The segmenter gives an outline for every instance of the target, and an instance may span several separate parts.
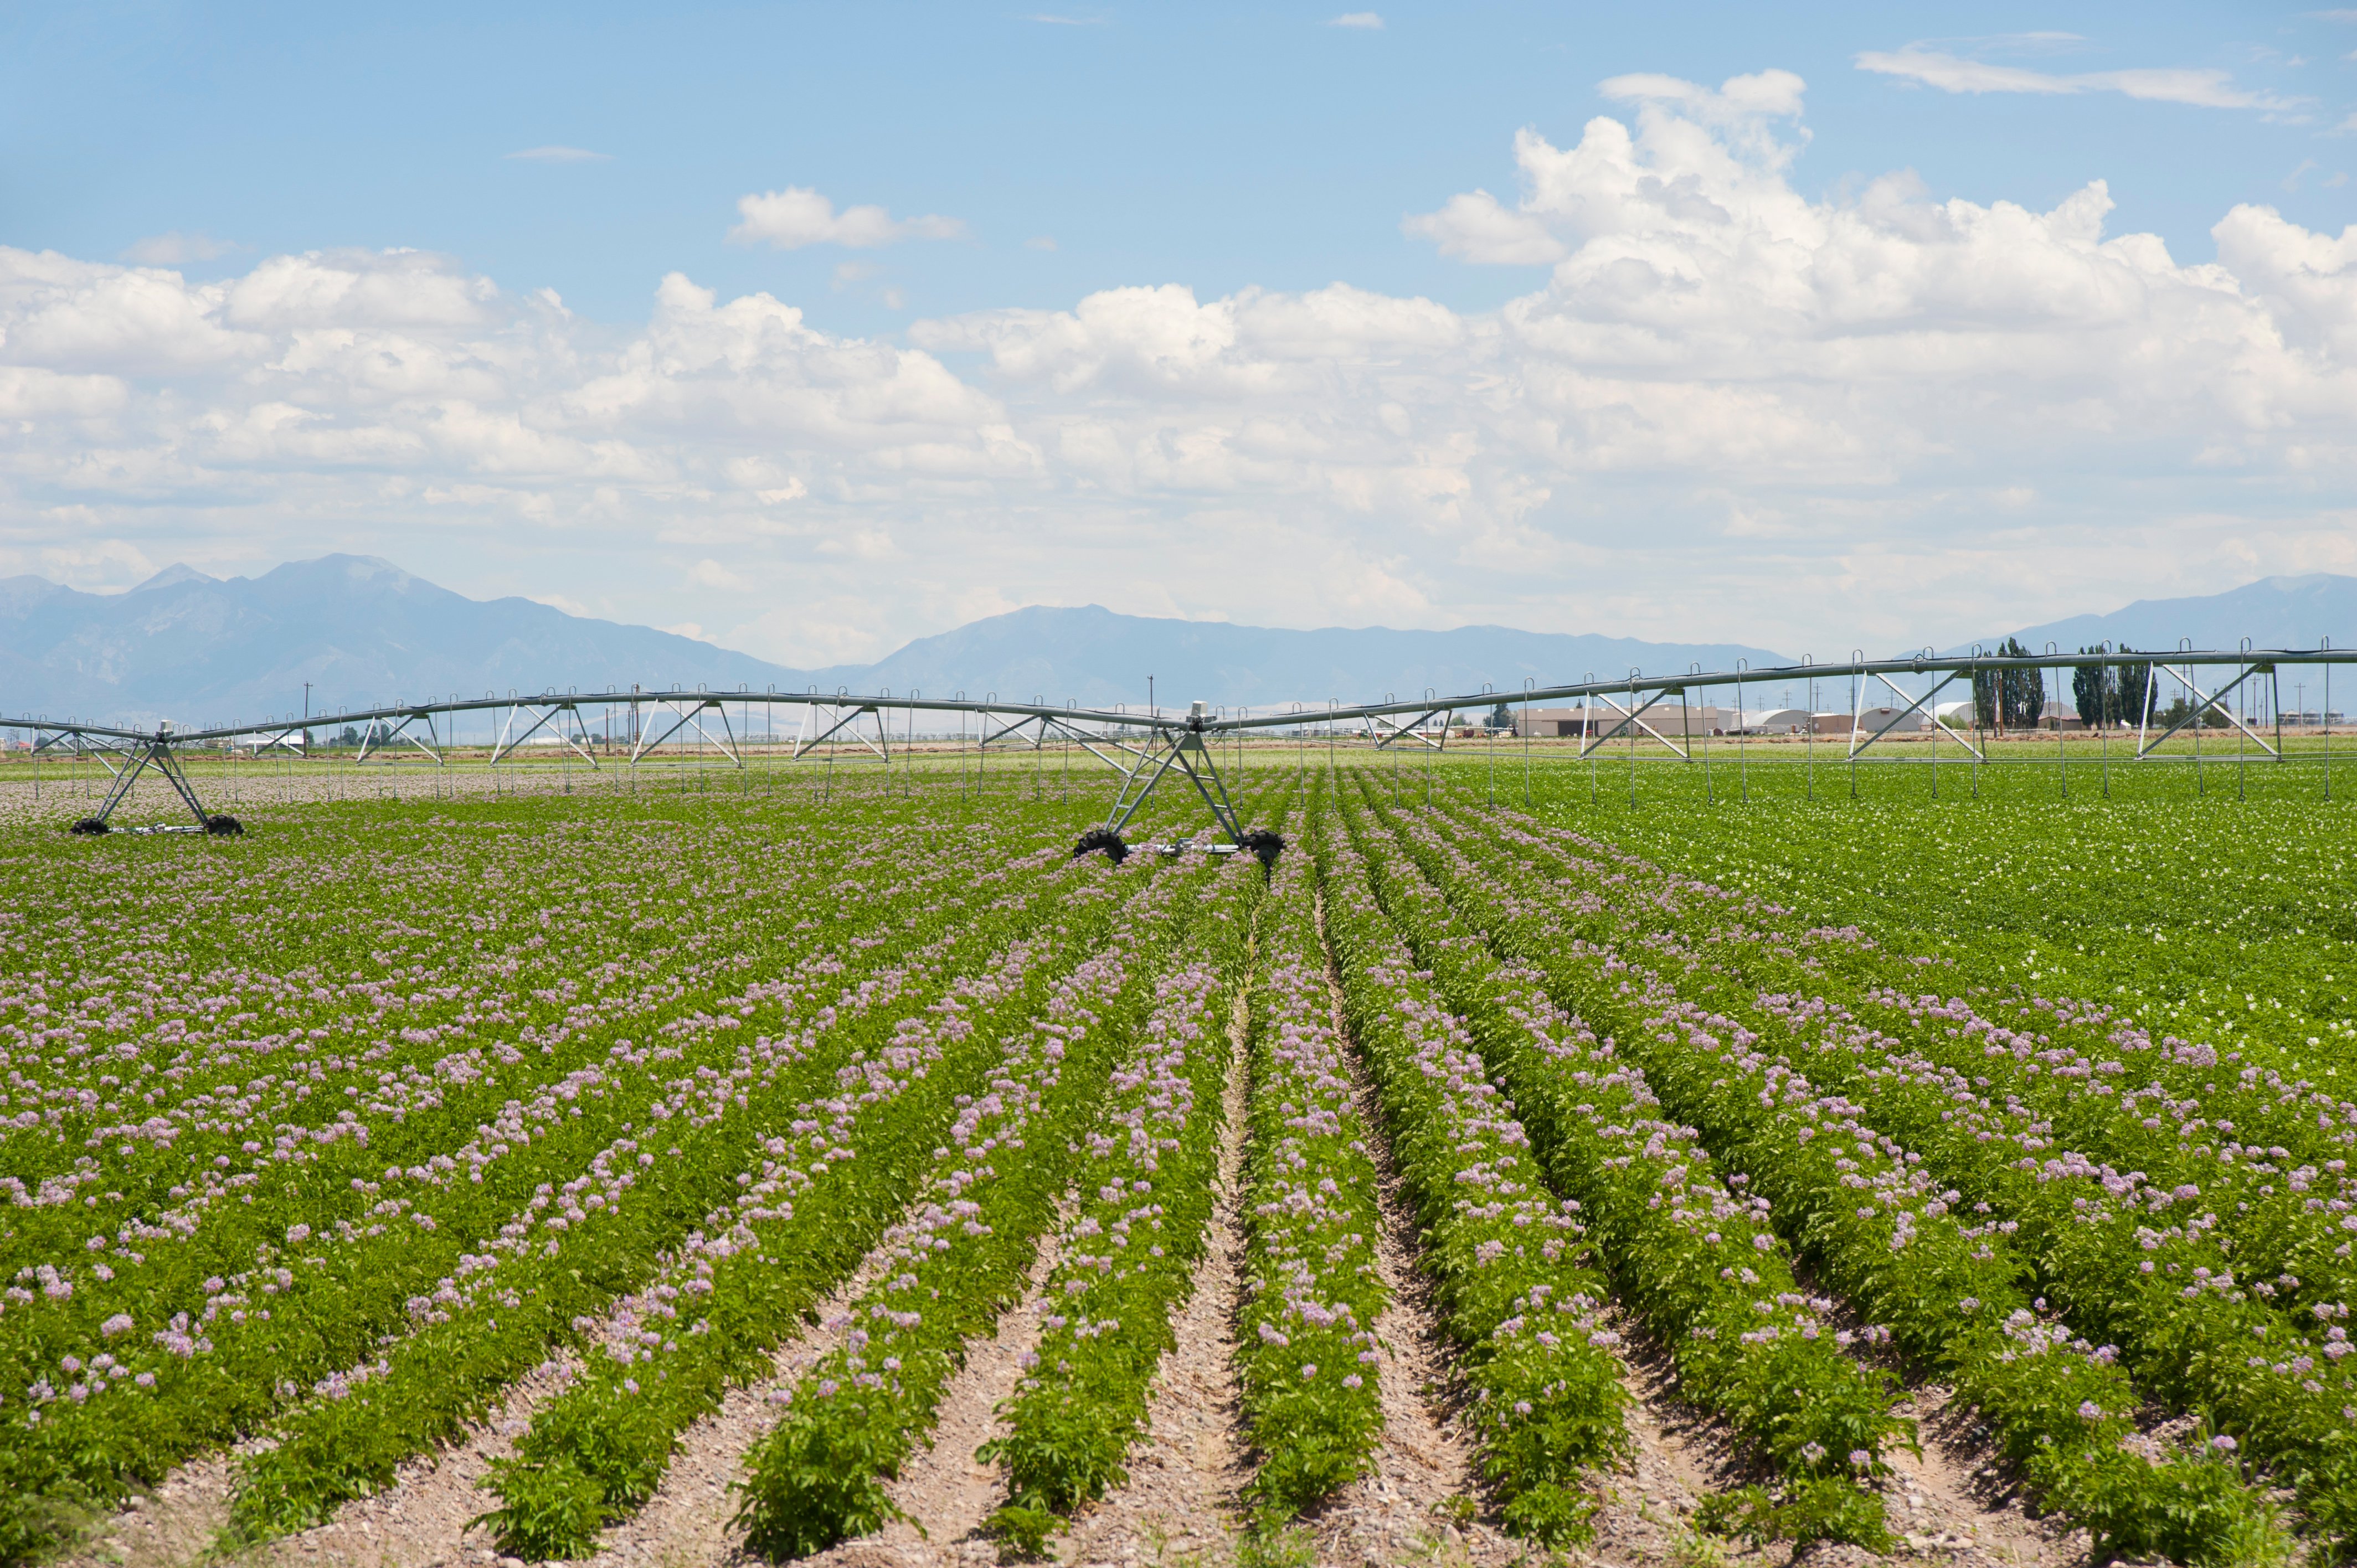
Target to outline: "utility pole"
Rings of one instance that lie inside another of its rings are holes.
[[[313,738],[307,727],[308,711],[313,682],[303,682],[305,692],[304,705],[305,726],[304,731],[304,753],[307,758],[312,754]]]

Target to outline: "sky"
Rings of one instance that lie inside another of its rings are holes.
[[[1037,602],[1279,626],[1490,624],[1842,653],[1893,651],[2285,572],[2356,572],[2357,11],[2247,5],[1533,6],[447,6],[106,5],[0,9],[0,571],[119,590],[177,561],[224,576],[337,550],[382,555],[449,587],[675,628],[791,665],[856,661],[974,618]]]

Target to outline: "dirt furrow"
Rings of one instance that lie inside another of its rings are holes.
[[[1969,1411],[1954,1405],[1946,1388],[1928,1386],[1915,1389],[1900,1409],[1921,1422],[1922,1458],[1902,1453],[1892,1456],[1898,1477],[1887,1494],[1891,1530],[1916,1555],[1963,1564],[1999,1564],[2042,1568],[2078,1568],[2091,1560],[2092,1539],[2086,1530],[2067,1529],[2059,1520],[2032,1520],[1992,1453],[1988,1436]]]
[[[1370,1474],[1336,1493],[1310,1521],[1322,1562],[1376,1564],[1444,1558],[1452,1563],[1502,1568],[1525,1555],[1527,1549],[1478,1517],[1484,1510],[1470,1444],[1450,1416],[1449,1350],[1431,1305],[1429,1282],[1415,1266],[1418,1231],[1394,1165],[1380,1103],[1354,1048],[1351,1059],[1360,1113],[1371,1131],[1370,1150],[1378,1169],[1381,1230],[1375,1261],[1392,1302],[1374,1326],[1384,1353],[1377,1375],[1384,1432]],[[1349,1039],[1340,983],[1329,946],[1328,980],[1334,1028]],[[1317,923],[1324,933],[1322,899]]]
[[[1242,1287],[1242,1171],[1245,1130],[1245,998],[1239,993],[1230,1025],[1232,1055],[1222,1095],[1224,1122],[1217,1178],[1218,1202],[1191,1295],[1173,1321],[1174,1347],[1164,1358],[1148,1403],[1146,1438],[1131,1454],[1128,1481],[1080,1518],[1053,1548],[1057,1560],[1073,1568],[1139,1563],[1222,1563],[1231,1557],[1240,1511],[1239,1496],[1250,1475],[1239,1439],[1240,1386],[1234,1365],[1233,1326]]]
[[[657,1493],[638,1514],[606,1531],[593,1563],[602,1565],[660,1563],[680,1566],[733,1561],[739,1555],[737,1534],[729,1526],[738,1504],[731,1487],[742,1476],[739,1457],[772,1428],[778,1406],[774,1397],[791,1390],[807,1369],[839,1341],[850,1305],[882,1273],[886,1256],[880,1249],[871,1251],[850,1277],[813,1312],[809,1326],[778,1348],[769,1378],[729,1390],[718,1410],[696,1422],[682,1435],[679,1448]]]
[[[506,1455],[542,1402],[563,1385],[560,1365],[552,1361],[520,1380],[498,1406],[457,1443],[404,1464],[392,1488],[347,1505],[327,1524],[237,1552],[236,1561],[261,1568],[319,1568],[348,1563],[372,1568],[419,1568],[495,1556],[486,1532],[467,1530],[467,1522],[495,1504],[475,1487],[493,1459]],[[90,1549],[68,1561],[72,1568],[180,1568],[210,1556],[226,1524],[240,1449],[196,1461],[175,1471],[151,1497],[135,1499],[96,1532]]]
[[[468,1521],[497,1506],[497,1499],[478,1487],[494,1459],[508,1455],[541,1405],[571,1380],[563,1362],[544,1363],[516,1384],[499,1406],[460,1441],[403,1466],[393,1487],[345,1505],[327,1525],[267,1542],[243,1559],[258,1568],[326,1568],[347,1562],[363,1568],[430,1568],[468,1558],[495,1557],[489,1531],[468,1529]]]
[[[133,1498],[128,1505],[95,1526],[84,1546],[64,1560],[64,1568],[178,1568],[202,1558],[225,1523],[236,1461],[234,1452],[211,1454],[172,1470],[152,1495]]]
[[[892,1521],[881,1530],[804,1560],[817,1568],[931,1568],[939,1564],[994,1563],[997,1543],[981,1534],[983,1524],[1006,1495],[1003,1470],[975,1460],[975,1450],[1002,1431],[996,1406],[1013,1395],[1024,1358],[1039,1342],[1043,1287],[1057,1261],[1056,1233],[1052,1229],[1040,1243],[1022,1301],[1001,1316],[992,1339],[969,1343],[965,1363],[952,1380],[941,1403],[930,1447],[918,1451],[886,1492],[910,1519]],[[701,1561],[662,1554],[663,1568]]]

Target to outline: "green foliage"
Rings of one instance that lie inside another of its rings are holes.
[[[0,930],[0,1036],[15,1106],[51,1109],[1,1130],[0,1172],[24,1187],[0,1240],[0,1263],[35,1286],[0,1311],[0,1561],[36,1556],[187,1458],[241,1437],[268,1436],[237,1466],[231,1544],[313,1524],[392,1481],[401,1462],[457,1434],[526,1373],[733,1224],[797,1104],[1026,933],[1070,916],[1066,892],[1104,878],[1064,865],[1076,820],[1068,809],[1004,800],[981,822],[946,821],[931,799],[837,798],[822,811],[800,791],[704,796],[655,789],[623,797],[325,805],[250,815],[258,832],[191,855],[126,836],[63,854],[47,833],[0,843],[0,880],[17,916]],[[899,1211],[915,1175],[887,1139],[814,1181],[833,1228],[779,1268],[745,1262],[746,1284],[703,1316],[716,1356],[666,1377],[661,1421],[580,1423],[565,1455],[525,1455],[527,1532],[582,1539],[584,1481],[626,1509],[657,1482],[677,1426],[744,1371]]]
[[[1771,1203],[1779,1229],[1812,1253],[1822,1275],[1971,1400],[2049,1503],[2080,1517],[2107,1550],[2164,1550],[2186,1562],[2230,1562],[2231,1541],[2266,1533],[2272,1510],[2212,1450],[2187,1449],[2154,1465],[2118,1447],[2143,1397],[2126,1372],[2216,1415],[2254,1452],[2279,1456],[2316,1523],[2339,1534],[2349,1492],[2344,1404],[2357,1402],[2327,1330],[2309,1342],[2267,1303],[2309,1287],[2287,1274],[2244,1288],[2255,1242],[2312,1225],[2322,1242],[2338,1236],[2337,1214],[2313,1197],[2346,1131],[2257,1071],[2230,1079],[2214,1053],[2125,1033],[2105,1009],[2021,999],[1921,995],[1921,970],[1849,930],[1825,928],[1656,869],[1582,834],[1503,832],[1515,865],[1491,854],[1498,829],[1468,835],[1447,822],[1410,838],[1468,909],[1492,908],[1480,878],[1497,877],[1522,913],[1498,916],[1491,933],[1535,958],[1593,1024],[1614,1031],[1675,1115],[1693,1123]],[[2175,1081],[2174,1117],[2207,1111],[2242,1133],[2286,1140],[2245,1176],[2189,1139],[2166,1141],[2115,1058],[2152,1053],[2136,1070]],[[2219,1212],[2239,1189],[2242,1244],[2215,1238]],[[2315,1161],[2291,1184],[2270,1177],[2305,1144]],[[1548,926],[1527,899],[1543,886],[1569,929]],[[2065,1159],[2022,1157],[2055,1147],[2078,1151]]]
[[[1908,1424],[1891,1413],[1888,1376],[1852,1361],[1824,1319],[1833,1304],[1797,1290],[1785,1242],[1768,1229],[1768,1205],[1742,1192],[1744,1176],[1722,1181],[1695,1131],[1663,1116],[1646,1076],[1539,983],[1549,961],[1602,961],[1609,974],[1626,974],[1628,964],[1587,943],[1568,940],[1526,888],[1502,902],[1477,873],[1452,875],[1446,846],[1426,829],[1401,840],[1410,860],[1462,898],[1466,922],[1412,868],[1381,873],[1383,897],[1513,1096],[1534,1150],[1557,1190],[1574,1196],[1626,1302],[1672,1351],[1685,1395],[1717,1411],[1795,1489],[1824,1483],[1861,1500],[1834,1509],[1831,1490],[1810,1490],[1804,1511],[1774,1517],[1850,1532],[1861,1546],[1880,1540],[1881,1502],[1869,1484],[1886,1473],[1885,1445],[1911,1440]],[[1485,924],[1502,938],[1511,929],[1539,969],[1501,966],[1480,934]],[[1603,994],[1616,1007],[1631,986],[1616,979]],[[1659,1002],[1634,996],[1649,1018]]]
[[[1006,1544],[1001,1556],[1035,1560],[1047,1556],[1049,1540],[1069,1526],[1064,1516],[1049,1508],[1012,1500],[992,1513],[987,1528]]]
[[[1509,1529],[1544,1546],[1585,1541],[1594,1503],[1574,1488],[1633,1451],[1625,1425],[1623,1369],[1600,1316],[1608,1287],[1587,1261],[1587,1240],[1576,1210],[1542,1180],[1512,1101],[1491,1082],[1491,1069],[1378,903],[1361,852],[1330,821],[1317,841],[1327,935],[1338,959],[1348,1020],[1378,1091],[1395,1166],[1423,1229],[1423,1268],[1434,1280],[1444,1326],[1459,1348],[1482,1476],[1496,1488]]]
[[[488,1525],[509,1551],[530,1561],[586,1557],[596,1552],[601,1531],[619,1518],[609,1502],[609,1481],[588,1475],[571,1455],[562,1455],[552,1460],[531,1462],[510,1458],[494,1461],[490,1479],[503,1505],[469,1521],[470,1528]]]
[[[737,1520],[750,1552],[779,1563],[812,1554],[849,1538],[875,1531],[890,1520],[905,1517],[884,1489],[909,1453],[909,1413],[899,1397],[872,1390],[855,1390],[837,1400],[792,1408],[759,1449],[758,1463],[749,1466]]]
[[[2044,671],[2034,667],[1978,671],[1971,677],[1977,718],[1982,728],[2017,731],[2035,727],[2044,712],[2047,699]],[[2016,639],[2009,637],[1993,653],[1999,658],[2029,658],[2032,653]]]
[[[1154,1371],[1172,1342],[1171,1315],[1190,1292],[1214,1203],[1224,1084],[1235,1050],[1228,1036],[1229,1003],[1244,964],[1258,875],[1220,877],[1156,993],[1153,1010],[1083,1137],[1072,1181],[1077,1198],[1060,1228],[1057,1267],[1047,1283],[1041,1339],[1015,1396],[1001,1408],[1008,1430],[978,1451],[977,1458],[1006,1465],[1012,1495],[1002,1526],[1013,1541],[1033,1541],[1043,1519],[1070,1514],[1126,1479],[1125,1456],[1142,1432]]]
[[[1519,1486],[1499,1511],[1509,1533],[1544,1548],[1557,1550],[1583,1544],[1594,1538],[1593,1520],[1601,1503],[1592,1492],[1542,1478]],[[1522,1472],[1528,1474],[1526,1459]]]
[[[1315,923],[1311,862],[1297,851],[1279,862],[1262,910],[1259,980],[1252,993],[1244,1296],[1239,1316],[1237,1357],[1246,1428],[1260,1462],[1246,1499],[1267,1531],[1362,1474],[1382,1426],[1375,1370],[1381,1353],[1372,1329],[1388,1299],[1373,1254],[1381,1223],[1368,1128],[1354,1096],[1348,1047],[1336,1025],[1322,941]]]
[[[1791,1541],[1796,1553],[1821,1541],[1848,1542],[1872,1552],[1888,1552],[1893,1544],[1877,1498],[1830,1477],[1800,1479],[1777,1494],[1754,1485],[1705,1498],[1695,1514],[1697,1527],[1713,1534],[1738,1537],[1757,1545],[1774,1541]]]
[[[878,1527],[889,1506],[882,1488],[931,1427],[938,1404],[971,1339],[989,1332],[1019,1294],[1041,1238],[1080,1162],[1081,1139],[1114,1069],[1140,1052],[1156,975],[1200,909],[1199,886],[1211,870],[1165,871],[1131,906],[1107,947],[1063,980],[1028,1029],[1009,1034],[981,1097],[963,1097],[908,1216],[887,1235],[876,1278],[838,1324],[843,1335],[791,1391],[780,1424],[748,1454],[737,1522],[757,1552],[800,1555]],[[1140,856],[1137,870],[1104,874],[1142,881],[1153,861]]]

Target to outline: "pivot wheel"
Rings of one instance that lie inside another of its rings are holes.
[[[205,831],[208,834],[225,836],[241,835],[243,832],[242,826],[235,817],[226,814],[211,814],[205,819]]]
[[[109,824],[102,819],[94,817],[81,819],[71,825],[70,832],[76,835],[103,835],[110,832]]]
[[[1101,850],[1116,866],[1124,862],[1129,854],[1129,847],[1120,834],[1112,829],[1101,826],[1088,831],[1080,837],[1073,852],[1074,859]]]
[[[1286,847],[1284,837],[1273,829],[1256,828],[1245,832],[1239,840],[1239,847],[1253,854],[1265,867],[1273,869],[1275,864]]]

